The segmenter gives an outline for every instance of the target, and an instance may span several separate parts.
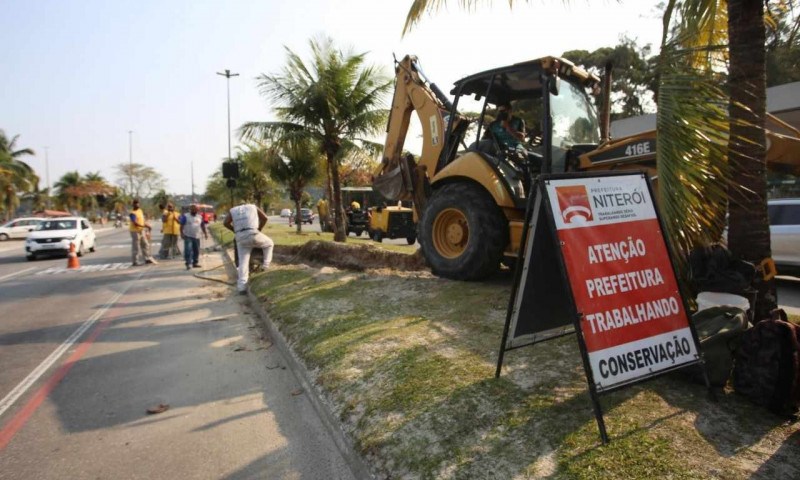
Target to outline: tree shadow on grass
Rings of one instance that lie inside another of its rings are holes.
[[[765,462],[760,465],[758,469],[750,478],[755,479],[795,479],[800,478],[800,469],[797,464],[798,453],[800,453],[800,432],[796,425],[791,427],[786,428],[790,430],[794,428],[794,432],[785,438],[780,448]]]
[[[584,391],[562,400],[556,400],[552,389],[544,387],[533,393],[523,392],[506,380],[488,379],[454,390],[447,398],[428,406],[418,415],[406,422],[376,447],[390,454],[396,463],[393,467],[393,474],[416,476],[424,478],[436,477],[447,472],[447,476],[453,478],[515,478],[519,475],[540,475],[553,473],[556,467],[551,453],[569,437],[582,428],[595,437],[589,441],[591,449],[600,448],[600,441],[588,393]],[[623,391],[603,399],[603,407],[610,410],[629,399],[634,393]],[[548,466],[540,465],[540,459],[544,463],[553,462]]]
[[[774,414],[731,391],[717,391],[718,402],[710,402],[700,398],[696,395],[684,395],[688,380],[677,376],[671,376],[659,382],[658,394],[671,406],[695,413],[694,424],[697,431],[710,446],[719,454],[727,459],[750,451],[749,459],[760,451],[759,444],[781,442],[782,446],[760,466],[752,478],[800,478],[800,446],[796,432],[792,433],[798,426],[787,423],[787,418]],[[788,472],[793,472],[792,476],[776,475],[767,475],[768,472]],[[695,385],[687,387],[697,390],[703,388]]]

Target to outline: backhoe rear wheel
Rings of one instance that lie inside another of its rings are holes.
[[[435,274],[443,277],[460,280],[476,280],[484,278],[497,271],[505,248],[508,243],[508,223],[502,212],[488,192],[478,185],[465,182],[460,182],[443,186],[433,194],[422,216],[420,224],[420,243],[423,254]]]

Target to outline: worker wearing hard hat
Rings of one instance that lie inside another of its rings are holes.
[[[360,204],[356,201],[352,201],[350,205],[351,210],[356,211],[360,210],[361,208]]]

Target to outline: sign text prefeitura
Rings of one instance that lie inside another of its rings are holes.
[[[594,178],[552,179],[546,185],[551,204],[558,237],[577,309],[581,314],[580,324],[597,390],[601,391],[638,380],[699,359],[657,216],[643,176],[610,176]]]

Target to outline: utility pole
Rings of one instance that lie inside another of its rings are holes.
[[[51,204],[50,199],[52,193],[50,189],[49,165],[49,146],[45,146],[45,159],[46,181],[47,187],[46,208],[50,209]]]
[[[239,76],[239,73],[232,73],[227,69],[223,71],[225,73],[219,72],[216,74],[226,77],[227,91],[227,110],[228,132],[228,159],[231,160],[231,138],[230,115],[230,81],[229,83],[231,77]]]
[[[133,198],[133,178],[132,145],[132,135],[133,131],[129,130],[129,172],[130,194]]]

